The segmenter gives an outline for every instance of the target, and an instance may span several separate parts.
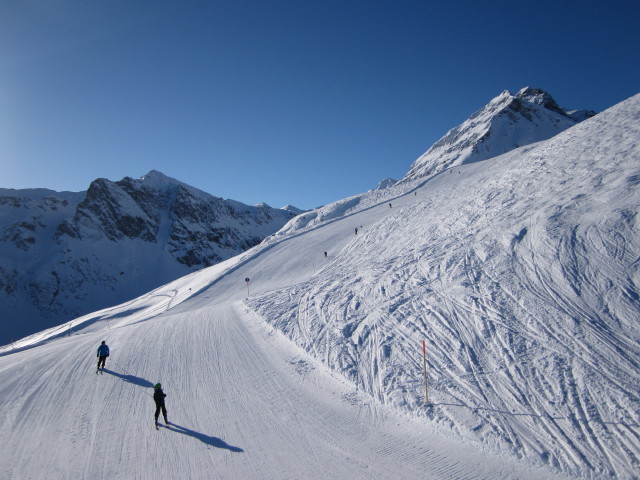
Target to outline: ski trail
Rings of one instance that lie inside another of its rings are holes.
[[[110,355],[103,375],[96,375],[93,353],[103,335],[101,331],[73,337],[4,358],[0,372],[0,427],[6,434],[6,451],[0,473],[1,478],[37,478],[45,465],[47,476],[70,478],[212,478],[243,478],[252,479],[275,478],[430,478],[434,479],[555,478],[550,474],[497,458],[487,462],[486,455],[469,446],[427,432],[424,425],[399,416],[379,402],[371,404],[357,397],[348,383],[329,374],[324,367],[258,319],[242,305],[229,303],[189,312],[161,314],[150,321],[124,327],[110,332]],[[156,431],[153,424],[152,384],[163,383],[170,424]],[[33,393],[20,396],[11,394],[17,387]],[[56,448],[49,448],[46,438],[58,438]]]

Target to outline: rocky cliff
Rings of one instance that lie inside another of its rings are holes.
[[[264,238],[278,230],[296,214],[296,208],[274,209],[265,204],[249,206],[236,201],[218,198],[157,172],[153,171],[139,179],[125,178],[117,182],[101,179],[94,180],[86,192],[59,192],[43,189],[13,190],[0,188],[0,343],[5,344],[17,338],[91,311],[125,301],[178,277],[229,258],[261,242]]]

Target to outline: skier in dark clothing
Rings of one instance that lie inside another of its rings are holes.
[[[97,353],[98,361],[96,375],[99,371],[102,366],[102,370],[104,370],[106,359],[109,355],[109,348],[103,340],[101,344],[98,348]]]
[[[153,397],[156,405],[155,418],[155,424],[158,429],[158,420],[161,410],[166,424],[168,424],[167,416],[167,412],[164,401],[166,394],[162,391],[162,387],[160,383],[157,383],[154,387],[154,393]]]

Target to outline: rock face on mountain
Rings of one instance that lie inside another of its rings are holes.
[[[548,139],[576,124],[595,115],[596,112],[584,110],[572,111],[562,109],[549,94],[539,89],[525,87],[514,95],[505,91],[459,126],[452,129],[412,164],[409,171],[403,180],[413,180],[433,174],[455,166],[488,159],[505,153],[522,146]]]
[[[86,192],[59,192],[43,189],[18,190],[0,189],[0,343],[5,344],[20,337],[86,313],[125,301],[190,272],[220,262],[254,246],[286,224],[297,212],[296,208],[274,209],[265,204],[253,206],[215,197],[157,172],[153,171],[139,179],[125,178],[117,182],[101,179],[94,180]]]

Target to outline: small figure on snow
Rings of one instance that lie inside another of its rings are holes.
[[[355,231],[355,235],[359,234],[358,233],[358,229],[356,226]]]
[[[155,418],[155,422],[156,430],[158,427],[158,419],[161,411],[162,411],[165,423],[168,424],[167,415],[167,411],[165,405],[165,400],[166,395],[163,391],[160,383],[157,383],[154,387],[154,393],[153,397],[156,405]]]
[[[324,253],[324,257],[327,257],[328,255],[329,254],[325,251]]]
[[[100,373],[104,370],[106,359],[109,355],[109,348],[105,341],[102,341],[100,346],[98,348],[97,352],[98,362],[97,367],[96,374]],[[102,366],[102,371],[101,369]]]

